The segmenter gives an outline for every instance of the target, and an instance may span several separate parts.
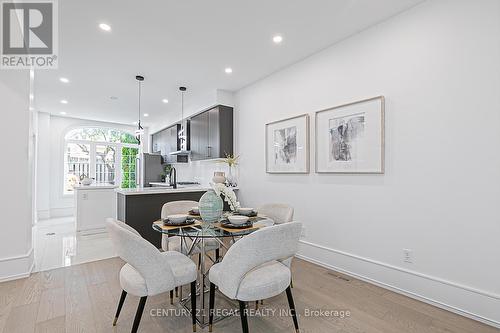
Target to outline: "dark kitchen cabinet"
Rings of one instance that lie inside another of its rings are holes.
[[[178,137],[178,133],[180,129],[180,124],[176,124],[152,135],[152,153],[160,153],[163,157],[165,163],[172,163],[177,162],[177,156],[169,154],[172,152],[178,151],[180,148],[180,142]]]
[[[192,160],[198,160],[211,159],[225,157],[226,154],[233,154],[233,108],[220,105],[190,118],[190,147]]]

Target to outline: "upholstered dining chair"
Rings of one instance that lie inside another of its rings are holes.
[[[274,222],[274,224],[281,224],[291,222],[293,221],[294,212],[294,208],[288,204],[280,203],[270,203],[261,206],[257,210],[259,214],[266,216]],[[257,226],[258,225],[262,224],[262,226],[269,226],[269,222],[263,221],[261,222],[257,222]],[[291,267],[292,257],[284,262],[288,267]],[[293,279],[290,286],[293,288]]]
[[[257,209],[258,213],[266,216],[273,220],[275,224],[280,224],[290,222],[293,220],[294,212],[294,208],[289,205],[280,203],[271,203],[263,205]]]
[[[198,202],[194,201],[186,200],[179,201],[174,201],[165,203],[162,208],[161,213],[161,218],[164,219],[169,215],[178,214],[186,214],[190,211],[192,207],[198,206]],[[182,254],[187,254],[190,244],[186,244],[185,246],[181,246],[181,240],[179,236],[170,237],[163,233],[161,246],[164,251],[176,251],[184,253]],[[216,240],[208,239],[205,242],[205,251],[211,251],[215,250],[216,260],[219,256],[219,244]],[[200,254],[201,250],[199,247],[195,247],[190,254]]]
[[[212,266],[209,272],[210,288],[209,311],[209,332],[212,332],[213,316],[213,310],[215,299],[215,287],[218,286],[220,292],[231,299],[238,300],[239,304],[242,329],[244,333],[249,333],[246,302],[266,299],[277,295],[286,290],[288,301],[296,332],[299,330],[295,307],[290,286],[291,274],[290,267],[282,262],[295,255],[297,251],[302,226],[298,221],[259,229],[253,233],[244,237],[231,246],[221,262]]]
[[[193,332],[196,332],[196,285],[197,271],[195,263],[190,259],[181,253],[174,251],[161,252],[152,244],[140,236],[138,232],[124,223],[109,217],[106,221],[106,226],[119,257],[127,263],[120,269],[120,282],[122,292],[113,323],[115,327],[127,294],[131,294],[140,298],[131,333],[137,332],[148,295],[152,296],[172,290],[177,287],[191,283],[192,318]]]

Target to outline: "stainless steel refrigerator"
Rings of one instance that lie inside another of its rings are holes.
[[[163,167],[163,160],[161,155],[157,154],[141,153],[143,154],[138,155],[136,163],[136,170],[138,170],[137,185],[139,187],[151,187],[150,182],[160,182],[164,170]]]

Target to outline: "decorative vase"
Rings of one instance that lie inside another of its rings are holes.
[[[199,203],[199,207],[200,215],[203,221],[209,223],[217,222],[222,215],[223,209],[223,201],[219,195],[217,195],[213,189],[210,189],[200,198]]]
[[[229,165],[228,174],[226,178],[227,186],[231,187],[235,187],[237,186],[237,182],[235,177],[233,174],[233,167]]]
[[[226,180],[225,173],[223,172],[214,172],[214,177],[212,179],[213,182],[216,183],[224,183]]]

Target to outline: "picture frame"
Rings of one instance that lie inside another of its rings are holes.
[[[265,138],[266,150],[265,148],[266,160],[266,172],[272,174],[306,174],[310,172],[310,118],[308,114],[299,115],[265,124],[266,133]]]
[[[384,174],[385,170],[385,96],[378,96],[349,103],[318,111],[315,114],[315,173],[365,174]]]

